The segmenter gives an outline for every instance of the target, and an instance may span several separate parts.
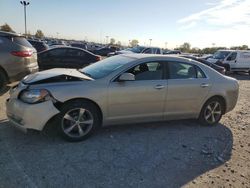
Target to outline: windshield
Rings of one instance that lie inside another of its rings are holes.
[[[229,55],[230,51],[220,51],[216,52],[213,56],[214,59],[223,59],[227,57]]]
[[[117,55],[117,56],[110,57],[96,63],[90,65],[84,68],[79,70],[79,71],[88,76],[94,79],[99,79],[104,77],[110,74],[114,71],[131,61],[135,60],[133,59],[128,57],[122,56]]]

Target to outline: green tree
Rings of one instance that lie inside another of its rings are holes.
[[[119,40],[117,43],[117,46],[121,46],[121,42]]]
[[[111,45],[115,44],[115,39],[113,38],[110,39],[110,44],[113,44]]]
[[[242,45],[241,49],[244,50],[248,50],[249,49],[248,45]]]
[[[11,27],[6,23],[4,25],[0,26],[0,30],[3,31],[7,32],[11,32],[15,33]]]
[[[130,46],[133,47],[138,45],[139,43],[140,42],[136,39],[134,39],[130,42]]]
[[[43,38],[44,36],[43,32],[41,30],[37,30],[36,34],[35,35],[36,38]]]
[[[29,30],[26,35],[26,37],[31,38],[32,36],[32,35]]]
[[[248,48],[248,46],[247,45],[244,45],[240,46],[235,46],[229,48],[232,50],[247,50]]]
[[[191,47],[190,43],[186,42],[180,46],[180,50],[183,52],[190,52]]]

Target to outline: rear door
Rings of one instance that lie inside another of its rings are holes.
[[[67,66],[67,68],[81,68],[86,66],[92,62],[93,61],[89,60],[89,56],[90,56],[88,53],[83,50],[75,49],[67,49],[67,54],[63,61],[64,61],[65,66]]]
[[[65,66],[63,62],[63,60],[66,54],[66,49],[64,48],[57,48],[48,51],[42,52],[44,53],[39,54],[39,65],[41,69],[45,70],[53,68],[65,68]]]
[[[211,87],[211,84],[209,79],[201,69],[197,66],[192,64],[180,62],[168,62],[168,88],[167,99],[165,105],[165,119],[175,119],[195,117],[200,110],[206,96]]]

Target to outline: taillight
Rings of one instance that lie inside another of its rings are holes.
[[[98,61],[102,60],[101,56],[97,56],[96,60]]]
[[[12,51],[11,54],[15,56],[22,57],[28,57],[32,56],[33,52],[34,51],[29,50],[31,51]]]

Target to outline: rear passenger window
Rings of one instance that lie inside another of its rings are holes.
[[[85,54],[86,53],[80,50],[72,49],[68,49],[67,54],[68,56],[75,57],[84,57]]]
[[[60,49],[56,49],[49,51],[49,55],[52,56],[64,56],[66,52],[66,49],[62,48]]]
[[[190,64],[175,62],[170,62],[168,63],[169,71],[169,75],[170,79],[189,79],[196,78],[196,70],[194,66]]]

